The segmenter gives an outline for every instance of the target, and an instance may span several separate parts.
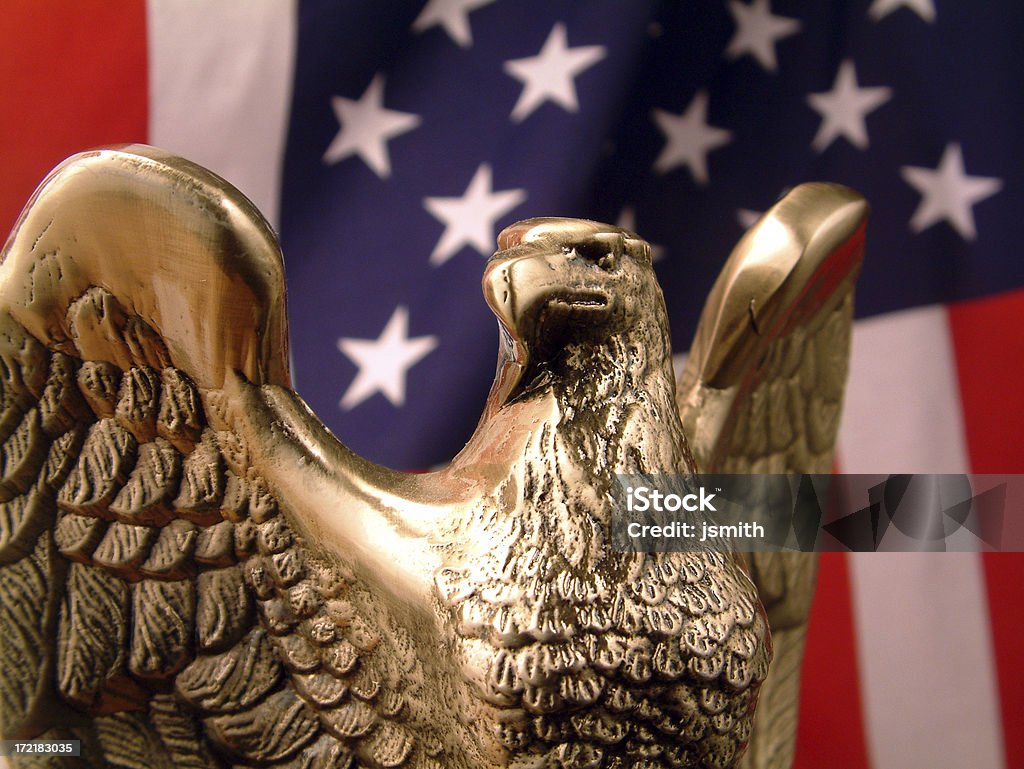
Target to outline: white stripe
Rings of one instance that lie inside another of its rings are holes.
[[[850,377],[845,400],[839,440],[839,450],[843,472],[858,473],[956,473],[969,471],[955,370],[955,362],[945,309],[941,307],[926,307],[858,321],[854,328]]]
[[[854,612],[868,748],[874,769],[931,769],[940,768],[1003,769],[1004,762],[997,689],[981,557],[975,554],[885,553],[850,556]],[[952,343],[945,309],[932,306],[865,320],[855,325],[851,375],[840,438],[840,460],[844,472],[865,473],[917,472],[969,472]]]
[[[859,555],[850,558],[854,613],[869,752],[874,769],[934,769],[939,768],[1002,769],[1004,761],[984,580],[979,556],[968,553],[888,553]]]
[[[275,227],[278,223],[280,182],[292,88],[296,40],[296,0],[147,0],[147,17],[149,52],[149,142],[186,157],[220,174],[246,194]]]

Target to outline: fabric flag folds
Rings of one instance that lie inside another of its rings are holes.
[[[747,224],[788,188],[804,180],[836,180],[862,191],[873,205],[867,256],[857,300],[851,379],[840,441],[839,469],[850,472],[1023,472],[1024,261],[1021,257],[1024,60],[1024,6],[1014,2],[958,3],[939,0],[727,0],[723,2],[514,0],[281,0],[99,3],[14,0],[5,6],[0,59],[0,222],[6,230],[47,170],[68,154],[96,145],[141,141],[164,147],[214,169],[252,198],[280,233],[286,261],[297,390],[347,445],[373,460],[412,470],[450,459],[470,436],[493,373],[497,332],[479,289],[482,267],[502,226],[533,215],[579,215],[629,226],[652,242],[679,353],[684,353],[716,271]],[[1024,767],[1024,611],[1018,592],[1024,561],[1018,554],[839,554],[825,557],[810,631],[797,765],[883,769]]]

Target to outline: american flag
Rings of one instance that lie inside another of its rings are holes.
[[[286,258],[296,388],[345,443],[374,460],[405,469],[431,466],[457,453],[474,426],[493,373],[497,333],[478,289],[482,267],[501,226],[532,215],[574,215],[613,221],[635,229],[654,244],[679,354],[684,353],[712,279],[745,225],[788,187],[813,178],[842,182],[863,192],[873,204],[867,259],[858,295],[852,371],[840,441],[839,467],[848,472],[1024,472],[1024,260],[1021,256],[1024,164],[1024,3],[941,0],[664,0],[407,0],[92,1],[7,0],[0,35],[0,223],[8,227],[43,174],[66,155],[92,146],[137,140],[161,146],[212,168],[250,196],[280,232]],[[1019,596],[1024,560],[1009,554],[834,554],[825,557],[809,637],[796,766],[871,769],[1024,767],[1024,603]]]

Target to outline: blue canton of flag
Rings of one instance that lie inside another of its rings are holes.
[[[588,216],[634,228],[655,245],[678,353],[688,346],[702,302],[728,250],[751,220],[790,186],[808,179],[836,180],[862,191],[875,203],[868,258],[857,304],[861,316],[984,294],[1024,284],[1024,263],[1013,246],[1021,207],[1019,125],[1006,120],[1006,99],[1015,70],[1005,60],[1022,25],[986,4],[935,9],[930,0],[841,4],[767,2],[691,3],[546,2],[533,7],[490,0],[439,0],[381,5],[308,1],[300,4],[294,96],[283,178],[281,229],[288,270],[297,389],[355,451],[395,467],[426,467],[451,457],[469,436],[492,376],[497,334],[478,287],[482,268],[501,227],[532,215]]]

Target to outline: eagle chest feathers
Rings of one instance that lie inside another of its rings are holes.
[[[614,553],[610,542],[611,494],[616,472],[686,472],[690,464],[671,396],[673,384],[662,358],[648,354],[663,346],[659,298],[643,309],[653,322],[638,314],[612,336],[581,351],[581,342],[562,326],[563,346],[547,350],[547,365],[536,370],[517,398],[544,404],[532,413],[547,414],[528,432],[506,479],[448,534],[451,550],[435,580],[467,690],[468,710],[479,712],[477,737],[485,760],[495,766],[578,767],[732,767],[749,738],[758,689],[767,674],[771,653],[767,627],[753,585],[730,553]]]

